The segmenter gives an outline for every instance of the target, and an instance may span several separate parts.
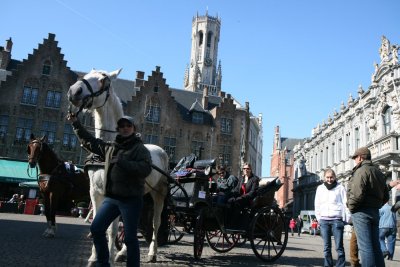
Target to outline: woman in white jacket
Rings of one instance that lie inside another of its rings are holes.
[[[336,250],[338,257],[336,264],[337,267],[341,266],[345,267],[345,253],[343,245],[343,235],[345,222],[348,222],[350,213],[347,211],[346,204],[347,200],[346,195],[346,189],[336,181],[336,173],[331,169],[327,169],[324,174],[324,183],[317,187],[315,199],[315,213],[320,225],[321,234],[324,244],[324,266],[334,267],[331,249],[331,236],[334,235]]]

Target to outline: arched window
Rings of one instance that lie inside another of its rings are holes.
[[[382,115],[383,117],[384,134],[386,135],[390,133],[391,129],[391,108],[389,107],[387,107],[384,111]]]
[[[199,33],[199,46],[202,46],[203,42],[203,33],[201,30]]]
[[[212,32],[208,32],[207,39],[207,47],[210,48],[211,47],[212,37],[213,33]]]

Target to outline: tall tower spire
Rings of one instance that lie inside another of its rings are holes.
[[[207,87],[209,95],[218,95],[221,89],[221,72],[220,65],[218,68],[218,46],[220,34],[221,19],[217,16],[215,17],[209,16],[207,11],[205,16],[200,16],[197,14],[192,20],[192,38],[190,62],[188,76],[185,72],[185,79],[184,86],[185,90],[203,93],[204,88]]]

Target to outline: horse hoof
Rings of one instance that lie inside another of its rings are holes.
[[[148,255],[148,262],[153,263],[157,262],[156,261],[156,255]]]
[[[127,258],[126,255],[121,254],[117,254],[115,258],[115,262],[126,262]]]
[[[92,261],[88,261],[87,267],[95,267],[96,263],[97,262]]]

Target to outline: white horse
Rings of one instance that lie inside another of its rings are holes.
[[[94,111],[95,125],[95,137],[108,141],[114,141],[116,133],[117,120],[123,116],[122,104],[112,88],[111,81],[117,78],[121,69],[108,73],[104,71],[92,70],[69,88],[68,95],[68,99],[74,106],[79,107],[78,114],[83,108]],[[145,179],[145,194],[150,193],[154,203],[153,224],[154,229],[151,243],[149,249],[148,260],[152,262],[156,262],[157,246],[157,235],[161,220],[161,215],[163,208],[164,202],[168,189],[167,177],[153,169],[149,176]],[[103,166],[87,165],[88,173],[90,180],[90,194],[93,208],[94,217],[104,198],[106,179],[104,176],[104,170]],[[166,172],[168,168],[168,156],[165,151],[156,145],[146,144],[146,147],[150,152],[153,164]],[[108,245],[110,253],[110,262],[115,252],[115,248],[114,241],[117,233],[118,219],[113,222],[108,231]],[[126,259],[126,246],[124,245],[122,249],[115,257],[115,261],[120,261]],[[96,253],[93,245],[92,250],[92,254],[89,260],[89,264],[96,262]]]

